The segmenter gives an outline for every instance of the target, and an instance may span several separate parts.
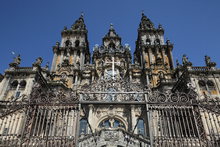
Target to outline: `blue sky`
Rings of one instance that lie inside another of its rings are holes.
[[[187,55],[194,65],[204,65],[204,55],[210,55],[212,60],[217,62],[220,57],[220,49],[219,45],[220,41],[220,0],[131,0],[0,0],[0,6],[0,73],[2,73],[13,59],[12,51],[21,54],[22,60],[21,66],[31,66],[37,57],[41,56],[44,60],[43,64],[44,66],[48,60],[51,64],[53,55],[52,48],[56,41],[61,41],[60,33],[64,26],[70,27],[83,11],[86,25],[89,32],[88,37],[90,45],[90,51],[95,44],[101,44],[102,37],[107,33],[110,23],[113,23],[117,32],[122,38],[122,42],[130,44],[133,53],[137,36],[137,30],[141,16],[142,9],[147,16],[154,22],[155,26],[162,24],[165,30],[165,38],[169,38],[174,45],[173,56],[176,61],[177,57],[180,61],[183,54]]]

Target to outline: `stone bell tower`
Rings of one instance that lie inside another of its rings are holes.
[[[79,84],[79,76],[80,70],[84,69],[84,65],[90,62],[90,58],[89,45],[87,37],[88,32],[85,25],[83,15],[81,15],[75,22],[71,27],[72,28],[68,29],[65,26],[64,29],[61,33],[62,39],[61,38],[61,43],[57,42],[55,46],[53,46],[53,50],[54,54],[53,61],[51,69],[51,72],[54,73],[54,80],[59,80],[63,82],[67,87],[72,88],[74,84],[75,85]]]
[[[152,85],[150,86],[157,87],[158,85],[160,80],[167,79],[171,79],[171,70],[174,68],[173,63],[172,52],[173,46],[168,39],[165,43],[164,38],[164,30],[160,24],[157,29],[156,27],[155,29],[154,25],[149,18],[147,18],[142,12],[142,16],[141,21],[139,25],[138,32],[138,37],[136,43],[136,47],[134,55],[134,60],[135,64],[139,64],[143,70],[146,75],[146,83]]]
[[[100,46],[97,45],[94,47],[93,60],[94,63],[99,77],[112,78],[120,78],[125,77],[128,71],[129,64],[131,64],[131,58],[130,49],[129,45],[122,46],[121,41],[121,37],[118,35],[113,27],[112,23],[108,32],[102,39],[103,44]]]

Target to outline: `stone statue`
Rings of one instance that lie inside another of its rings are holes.
[[[167,45],[171,45],[171,44],[170,40],[168,40],[166,41]]]
[[[158,26],[158,29],[163,29],[162,25],[160,23]]]
[[[176,59],[176,66],[179,67],[180,65],[178,59]]]
[[[18,64],[19,65],[21,61],[20,55],[19,55],[14,59],[14,63]]]
[[[63,63],[65,64],[69,64],[69,56],[68,53],[65,57],[64,55]]]
[[[188,59],[185,54],[184,54],[182,58],[182,61],[183,65],[187,64],[188,63]]]
[[[33,64],[33,66],[41,66],[41,65],[43,61],[44,60],[40,57],[39,56]]]
[[[60,43],[58,42],[56,42],[56,47],[59,47],[60,45]]]
[[[136,54],[134,57],[134,63],[137,64],[138,64],[138,60]]]
[[[191,66],[192,64],[188,59],[188,57],[186,57],[185,53],[182,58],[182,64],[187,66]]]
[[[210,57],[206,55],[205,58],[205,60],[206,66],[213,67],[217,66],[216,65],[216,63],[215,62],[211,62],[211,58]]]
[[[164,73],[163,72],[159,72],[159,77],[160,81],[162,79],[164,79]]]
[[[47,62],[45,66],[45,69],[48,70],[49,68],[49,62]]]
[[[211,58],[210,57],[206,55],[205,57],[205,61],[206,65],[209,65],[211,62]]]
[[[87,55],[86,58],[86,64],[89,64],[90,62],[90,56]]]
[[[9,64],[11,68],[12,67],[18,67],[16,66],[20,65],[21,61],[20,53],[18,56],[14,58],[13,62]]]
[[[80,62],[79,58],[77,58],[76,63],[77,68],[81,67],[80,66]]]

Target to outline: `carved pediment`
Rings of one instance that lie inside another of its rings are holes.
[[[89,85],[82,86],[83,91],[81,92],[89,92],[87,91],[94,92],[108,92],[108,89],[112,88],[116,91],[114,92],[143,92],[144,90],[144,86],[140,83],[132,83],[127,79],[118,78],[113,80],[113,79],[109,78],[111,79],[105,78],[103,77],[98,80],[94,80],[94,82]]]
[[[131,83],[128,79],[124,79],[124,80],[120,78],[116,79],[104,79],[105,78],[95,81],[90,85],[86,85],[82,86],[83,91],[79,92],[82,94],[82,101],[108,101],[106,102],[112,101],[116,101],[120,102],[125,101],[144,101],[144,86],[139,83]]]

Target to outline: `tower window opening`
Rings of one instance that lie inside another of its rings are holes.
[[[12,82],[11,85],[11,89],[16,89],[18,85],[18,81],[16,80]]]
[[[66,48],[67,47],[71,46],[71,41],[69,40],[68,39],[65,43]]]
[[[215,85],[213,81],[209,80],[208,79],[207,84],[209,90],[215,90]]]
[[[84,118],[80,120],[80,130],[79,131],[80,135],[83,134],[87,134],[87,127],[88,123],[87,125],[87,119]]]
[[[20,85],[19,89],[25,89],[26,85],[26,81],[24,80],[23,79],[20,83]]]
[[[15,95],[15,98],[18,99],[21,93],[20,91],[17,91]]]
[[[145,136],[145,126],[144,121],[141,117],[139,120],[138,118],[137,129],[138,134]]]
[[[203,90],[207,90],[206,86],[206,82],[203,80],[199,80],[199,82],[198,83],[202,91]]]
[[[77,39],[75,42],[75,47],[79,47],[80,43],[79,39],[78,41]]]
[[[151,44],[151,40],[149,39],[147,39],[146,42],[147,45],[150,45]]]
[[[110,42],[109,45],[109,47],[115,49],[116,46],[114,42]]]
[[[160,40],[158,39],[155,40],[155,45],[160,45]]]

